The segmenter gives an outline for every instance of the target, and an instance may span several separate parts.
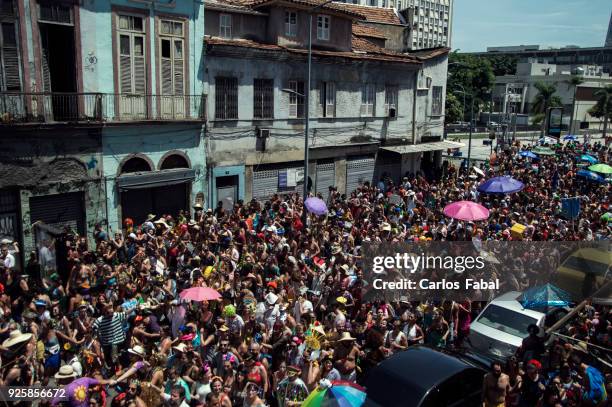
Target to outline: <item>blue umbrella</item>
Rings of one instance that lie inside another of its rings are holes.
[[[581,169],[583,170],[578,170],[576,174],[581,177],[585,178],[591,181],[603,183],[606,182],[605,178],[598,174],[594,172],[587,170]]]
[[[486,181],[478,187],[478,191],[485,193],[496,193],[507,194],[517,192],[523,189],[524,185],[523,183],[511,177],[507,176],[501,176],[492,178]]]
[[[530,151],[521,151],[519,154],[520,156],[530,158],[538,158],[538,156],[534,153]]]
[[[587,154],[583,154],[580,158],[581,161],[586,161],[592,164],[594,164],[598,162],[597,158]]]
[[[521,296],[519,301],[526,309],[541,310],[546,310],[553,307],[564,307],[570,305],[572,301],[571,295],[565,291],[552,284],[548,283],[544,285],[531,288],[525,291]]]
[[[564,142],[565,141],[577,141],[578,139],[578,137],[574,135],[567,135],[563,137]]]

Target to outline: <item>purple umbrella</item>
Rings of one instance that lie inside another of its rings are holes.
[[[492,178],[486,181],[478,187],[478,191],[485,193],[498,193],[505,194],[517,192],[523,189],[524,185],[523,183],[511,177],[507,176],[501,176]]]
[[[311,197],[306,199],[305,204],[306,209],[310,212],[315,214],[316,215],[325,215],[328,211],[327,207],[324,201],[319,198],[315,197]]]

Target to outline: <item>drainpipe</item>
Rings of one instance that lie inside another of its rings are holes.
[[[417,108],[417,93],[418,81],[419,71],[415,71],[414,80],[413,96],[412,127],[412,144],[416,146],[416,140],[417,140],[416,136],[417,124],[416,120]]]

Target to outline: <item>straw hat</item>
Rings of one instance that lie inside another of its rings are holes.
[[[201,210],[203,209],[203,205],[202,204],[198,202],[193,205],[193,209],[196,210]]]
[[[143,359],[146,355],[146,353],[143,347],[139,345],[136,345],[132,348],[128,349],[128,353],[138,356],[143,357]]]
[[[275,294],[271,292],[265,296],[265,301],[270,305],[275,305],[278,300],[278,296]]]
[[[340,253],[341,251],[342,253],[342,249],[341,247],[336,245],[332,247],[332,255],[336,255]]]
[[[31,339],[32,335],[31,333],[24,334],[19,330],[18,329],[10,332],[9,338],[5,340],[2,344],[3,347],[8,348],[21,343],[29,341]]]
[[[166,222],[166,220],[162,218],[160,218],[160,219],[154,222],[154,224],[162,225],[163,226],[167,229],[171,228],[170,227]]]
[[[173,347],[173,349],[178,351],[184,353],[187,351],[187,345],[184,343],[180,343],[180,344]]]
[[[385,222],[383,222],[380,227],[380,228],[382,231],[386,231],[390,232],[391,230],[391,225],[389,223]]]
[[[148,214],[146,219],[147,221],[151,221],[156,218],[156,215],[152,214]]]
[[[347,332],[342,332],[341,338],[337,340],[337,342],[348,341],[353,341],[357,339],[353,337]]]
[[[72,366],[70,365],[62,365],[59,370],[54,376],[56,379],[60,379],[73,378],[77,376]]]

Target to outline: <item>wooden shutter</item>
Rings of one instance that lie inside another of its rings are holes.
[[[130,35],[120,35],[119,38],[119,63],[120,85],[120,93],[126,94],[130,94],[133,92],[132,87],[132,60],[131,56],[132,52],[132,47]]]
[[[161,89],[163,95],[172,95],[173,91],[172,70],[172,44],[170,40],[164,37],[161,41]]]
[[[0,55],[1,59],[0,62],[3,74],[0,80],[0,88],[3,90],[21,90],[21,85],[19,63],[19,56],[16,36],[15,25],[14,23],[2,23],[1,44]]]
[[[184,64],[183,60],[184,56],[183,40],[174,40],[173,56],[174,58],[174,95],[184,95]]]
[[[144,48],[145,46],[145,39],[143,36],[135,35],[134,37],[133,58],[134,74],[133,72],[134,84],[134,94],[146,94],[146,64]]]

